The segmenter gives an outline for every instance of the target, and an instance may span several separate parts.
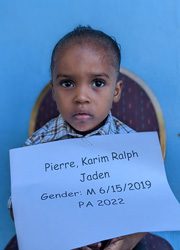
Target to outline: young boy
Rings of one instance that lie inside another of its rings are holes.
[[[51,65],[52,87],[52,93],[60,115],[56,118],[50,121],[44,126],[33,134],[26,142],[25,145],[30,145],[64,139],[86,137],[96,135],[101,135],[127,133],[133,132],[131,129],[111,115],[112,104],[119,101],[122,89],[122,84],[119,80],[119,72],[121,56],[120,55],[120,50],[116,41],[106,34],[100,31],[87,27],[80,26],[63,37],[56,45],[52,54]],[[85,249],[128,250],[132,249],[145,234],[136,234],[130,236],[122,237],[99,243],[80,249]]]

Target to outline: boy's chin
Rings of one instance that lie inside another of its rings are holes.
[[[107,116],[104,120],[97,125],[91,127],[87,126],[88,127],[84,126],[74,126],[68,123],[69,125],[77,134],[86,135],[98,129],[104,125],[107,119]]]
[[[78,134],[85,135],[90,133],[96,130],[98,126],[92,127],[93,128],[89,127],[77,127],[79,126],[76,127],[69,124],[70,127]]]

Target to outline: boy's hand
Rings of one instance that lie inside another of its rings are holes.
[[[88,246],[83,247],[76,249],[73,250],[100,250],[102,245],[100,241],[99,243],[95,243]]]
[[[88,246],[89,250],[97,250],[101,249],[102,243],[100,242],[96,243],[95,243]],[[86,250],[86,249],[85,248],[85,250]],[[88,249],[87,248],[87,250],[88,250]]]
[[[73,250],[101,250],[99,249],[108,250],[132,250],[138,243],[146,234],[147,233],[138,233],[136,234],[131,234],[131,235],[114,238],[111,240],[109,242],[107,246],[103,248],[101,248],[102,245],[100,241],[100,243],[96,243],[88,246],[76,249]]]
[[[104,248],[104,250],[132,250],[138,243],[146,234],[147,233],[136,233],[138,234],[133,234],[126,236],[118,237],[111,240],[107,247]]]

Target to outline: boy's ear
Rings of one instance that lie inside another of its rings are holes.
[[[54,87],[53,86],[53,82],[51,80],[50,85],[51,85],[52,97],[55,102],[56,102],[55,98]]]
[[[120,99],[123,87],[123,81],[121,80],[119,80],[116,84],[114,91],[114,95],[113,100],[116,104]]]

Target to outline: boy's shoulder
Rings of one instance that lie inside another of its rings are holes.
[[[25,144],[26,146],[36,144],[42,143],[50,141],[56,140],[57,133],[60,133],[61,131],[62,135],[64,130],[64,133],[66,129],[64,124],[63,120],[60,115],[59,116],[54,118],[49,121],[43,126],[39,129],[34,132],[26,141]]]
[[[110,126],[113,131],[112,132],[112,133],[117,134],[127,134],[132,132],[136,132],[134,130],[124,123],[115,117],[113,116],[111,116],[111,118],[109,122],[111,122],[111,126]]]

